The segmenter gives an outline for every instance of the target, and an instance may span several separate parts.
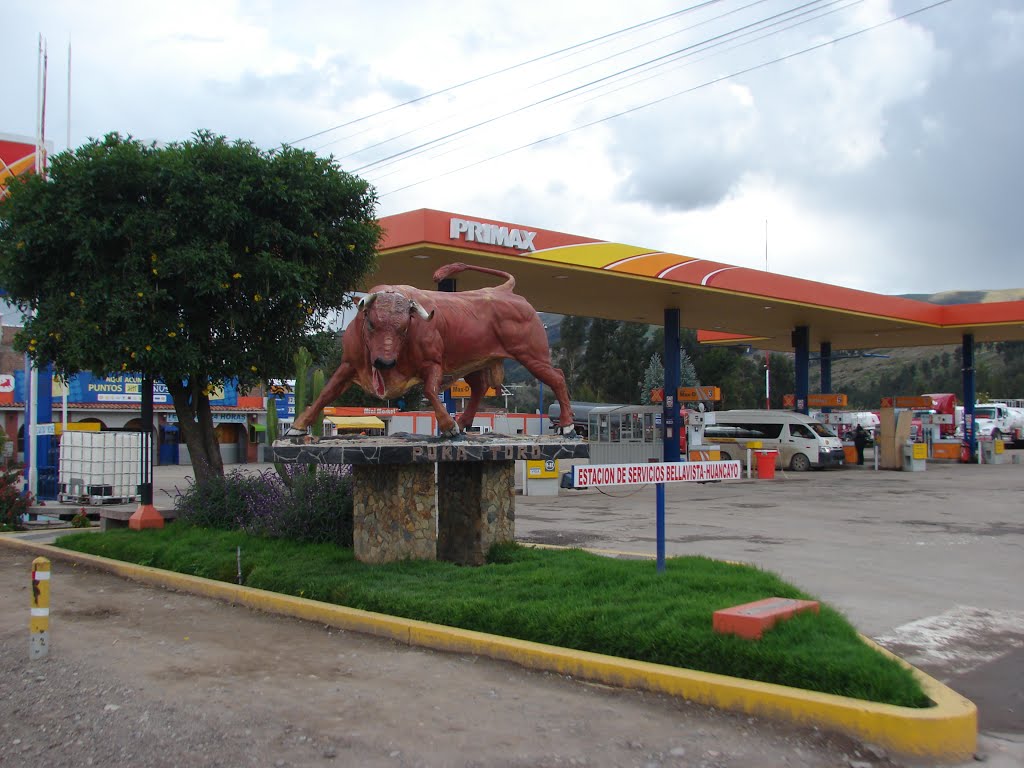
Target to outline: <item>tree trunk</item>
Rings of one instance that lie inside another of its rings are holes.
[[[203,390],[205,385],[191,384],[187,385],[166,383],[178,418],[180,430],[187,446],[197,483],[224,475],[223,464],[214,430],[209,399]]]

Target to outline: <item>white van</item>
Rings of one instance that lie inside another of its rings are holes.
[[[720,444],[723,459],[746,461],[747,443],[760,440],[763,448],[777,450],[776,467],[798,471],[805,471],[811,468],[842,466],[845,460],[842,442],[829,427],[802,414],[790,411],[733,410],[713,413],[715,423],[705,426],[705,442]]]

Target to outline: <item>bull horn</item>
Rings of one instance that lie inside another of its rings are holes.
[[[376,298],[378,294],[375,292],[367,295],[358,301],[357,308],[359,311],[363,311],[367,310]]]
[[[429,320],[433,317],[434,311],[432,310],[428,313],[416,300],[410,300],[410,314],[414,311],[424,320]]]

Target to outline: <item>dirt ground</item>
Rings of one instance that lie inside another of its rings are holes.
[[[0,547],[0,765],[14,768],[104,766],[159,768],[166,766],[738,766],[891,766],[884,754],[837,736],[714,711],[667,697],[607,688],[475,657],[426,651],[192,596],[144,586],[55,560],[52,579],[49,657],[30,663],[28,624],[30,555]]]

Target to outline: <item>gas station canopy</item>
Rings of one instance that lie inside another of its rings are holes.
[[[516,292],[526,297],[538,311],[664,325],[664,309],[679,309],[681,326],[701,330],[700,340],[705,343],[746,344],[765,350],[793,352],[792,331],[799,326],[808,327],[811,347],[828,341],[834,350],[960,344],[967,333],[977,342],[1024,340],[1024,301],[977,304],[941,305],[862,291],[635,246],[426,209],[381,218],[385,232],[376,268],[364,288],[382,284],[407,284],[423,289],[435,288],[431,275],[440,266],[455,261],[507,271],[516,277]],[[500,283],[491,275],[463,271],[457,278],[459,291]]]

